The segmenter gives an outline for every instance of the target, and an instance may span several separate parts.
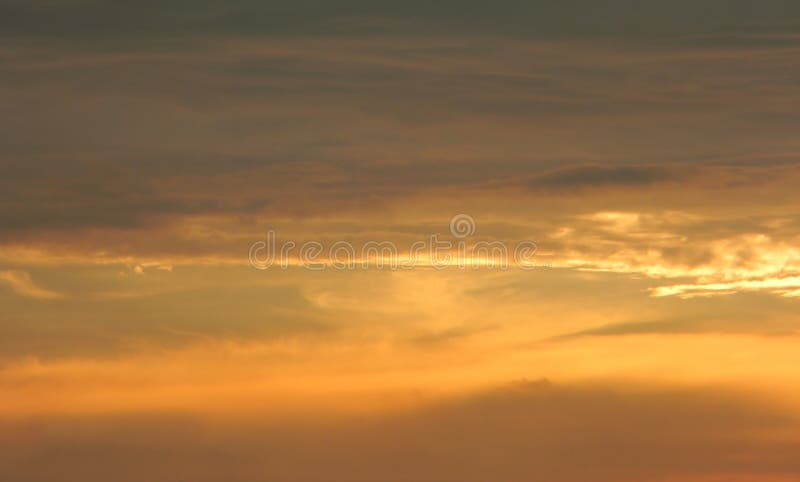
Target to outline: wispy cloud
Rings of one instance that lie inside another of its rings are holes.
[[[44,288],[35,283],[27,272],[18,270],[5,270],[0,272],[0,281],[10,287],[12,291],[22,296],[39,299],[52,299],[63,298],[63,294]]]

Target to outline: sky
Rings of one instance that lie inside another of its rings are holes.
[[[315,481],[800,482],[800,168],[800,2],[776,0],[439,1],[194,1],[7,0],[0,9],[0,326],[0,479],[18,481]]]

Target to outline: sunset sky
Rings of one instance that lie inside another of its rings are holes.
[[[800,481],[800,1],[790,0],[364,1],[7,0],[0,5],[0,449],[0,482],[793,482]],[[426,256],[393,270],[384,254],[357,257],[352,269],[341,269],[329,247],[389,243],[402,254],[433,236],[452,245],[503,244],[511,255],[503,270],[468,251],[463,266]],[[280,247],[295,243],[283,266],[253,266],[251,254],[271,233]],[[310,242],[325,248],[309,267],[299,249]],[[537,247],[528,265],[512,256],[521,242]],[[469,233],[454,233],[451,219],[469,220]]]

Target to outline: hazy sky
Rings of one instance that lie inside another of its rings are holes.
[[[14,481],[315,481],[800,482],[800,135],[800,2],[793,0],[402,2],[360,1],[194,1],[7,0],[0,9],[0,323],[0,479]],[[536,243],[535,269],[491,269],[468,255],[468,268],[437,266],[428,258],[412,269],[378,269],[376,258],[364,269],[336,270],[327,248],[337,243],[389,242],[403,250],[434,235],[449,242]],[[265,241],[271,229],[280,245],[296,243],[286,268],[255,269],[248,260],[252,244]],[[312,240],[324,246],[321,271],[303,267],[298,247]],[[449,230],[452,217],[462,214],[474,220],[474,233],[459,239]]]

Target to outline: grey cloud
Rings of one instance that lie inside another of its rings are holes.
[[[625,186],[645,186],[679,179],[678,175],[670,169],[659,166],[633,166],[623,165],[621,166],[580,166],[553,171],[534,178],[528,185],[534,188],[567,189],[594,188]]]
[[[797,85],[791,82],[793,53],[777,51],[765,56],[715,50],[694,51],[692,44],[652,52],[635,44],[607,41],[573,43],[569,34],[553,43],[496,35],[481,37],[471,30],[443,30],[435,37],[408,33],[363,38],[348,34],[315,37],[302,29],[322,19],[354,18],[419,18],[443,25],[477,21],[500,26],[523,10],[519,21],[549,24],[548,16],[567,21],[571,11],[582,6],[588,26],[627,19],[598,17],[594,2],[570,5],[513,3],[508,10],[494,6],[488,17],[479,4],[381,5],[373,2],[309,3],[311,10],[289,3],[236,2],[222,6],[202,2],[132,3],[63,0],[48,2],[13,1],[0,19],[0,31],[9,36],[31,34],[36,42],[9,43],[0,50],[0,99],[15,113],[0,120],[3,172],[0,181],[0,238],[19,240],[37,231],[78,231],[96,228],[133,229],[199,215],[313,215],[371,209],[375,212],[412,197],[496,193],[524,178],[535,189],[634,188],[686,180],[687,170],[660,158],[681,146],[671,159],[724,159],[731,153],[782,154],[796,136],[792,99],[797,97]],[[649,3],[625,9],[634,18],[693,12],[700,18],[710,14],[713,3],[680,2],[665,6]],[[126,54],[99,52],[86,44],[67,46],[73,29],[76,36],[132,36]],[[743,2],[727,3],[718,20],[735,24],[750,10]],[[760,6],[748,20],[762,16],[769,26],[781,2]],[[238,34],[268,17],[262,26],[272,36],[242,39]],[[181,40],[149,43],[151,34],[180,36]],[[659,204],[677,205],[681,200],[666,194]],[[301,35],[291,36],[269,22],[279,23]],[[749,186],[750,170],[734,181]],[[234,27],[239,16],[247,19],[238,33]]]
[[[797,3],[789,0],[765,0],[755,5],[745,0],[681,0],[669,2],[643,1],[633,3],[620,0],[599,3],[586,0],[559,2],[507,0],[490,4],[476,1],[460,2],[449,0],[433,4],[419,0],[400,2],[349,0],[333,3],[320,0],[306,0],[294,2],[239,0],[222,4],[207,1],[189,2],[183,0],[124,2],[109,3],[96,0],[29,1],[15,0],[7,3],[0,25],[0,31],[7,36],[59,37],[70,40],[103,38],[128,41],[191,35],[260,35],[325,33],[344,34],[394,33],[398,31],[498,33],[551,38],[601,36],[649,38],[664,38],[700,32],[718,33],[733,29],[757,29],[776,25],[791,26],[800,13]]]

